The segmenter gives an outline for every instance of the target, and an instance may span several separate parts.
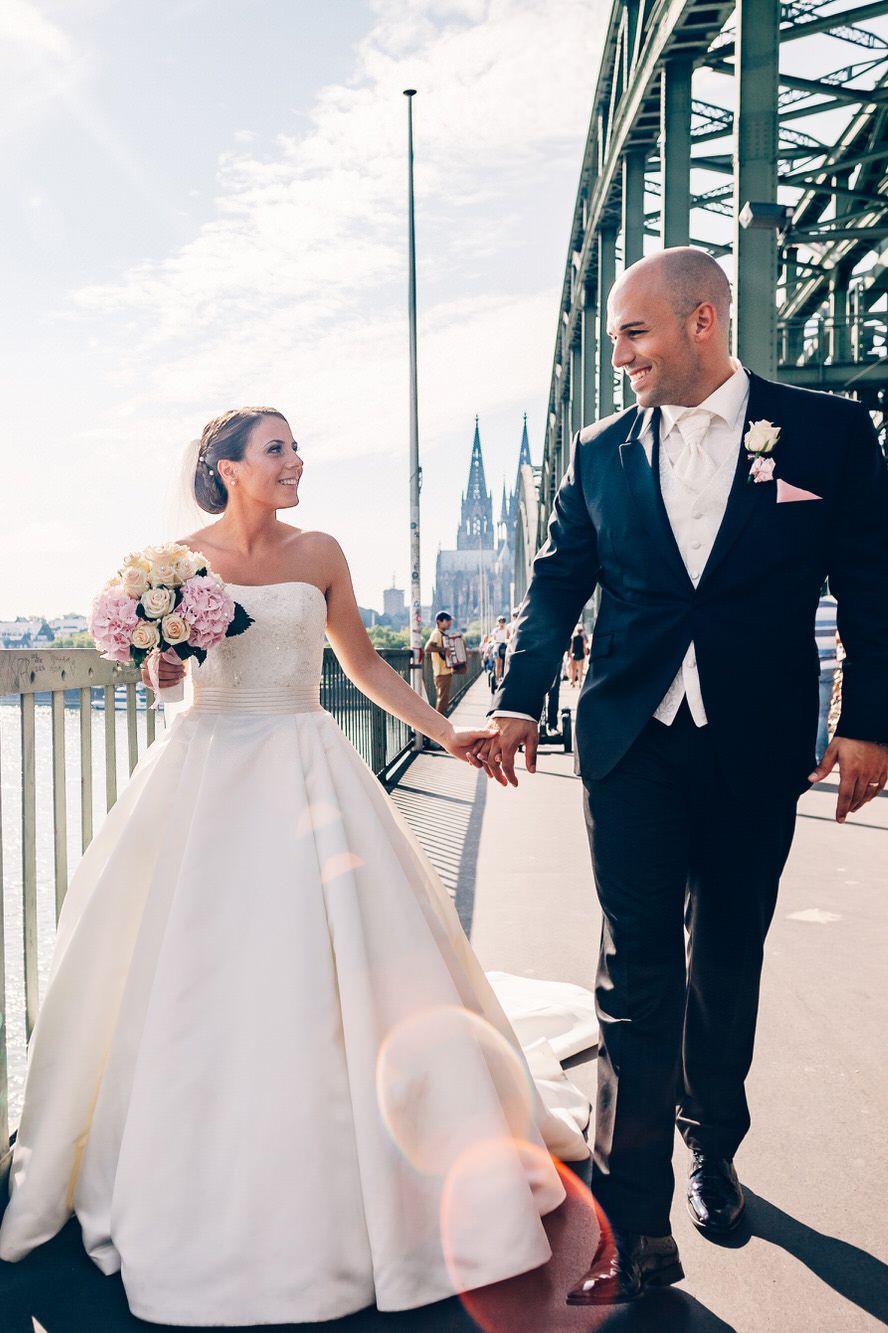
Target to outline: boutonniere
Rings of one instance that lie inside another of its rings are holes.
[[[773,458],[769,457],[778,442],[781,428],[766,420],[752,422],[744,438],[744,447],[751,461],[747,482],[761,483],[773,480],[775,462]]]

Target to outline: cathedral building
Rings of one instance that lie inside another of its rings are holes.
[[[503,485],[498,521],[494,521],[493,499],[486,482],[478,421],[476,416],[467,487],[463,494],[455,549],[438,550],[432,610],[445,609],[452,613],[456,627],[464,629],[473,621],[481,620],[483,630],[491,629],[501,614],[509,618],[511,613],[515,555],[514,540],[518,518],[519,481],[522,463],[531,463],[525,415],[515,486],[510,494]]]

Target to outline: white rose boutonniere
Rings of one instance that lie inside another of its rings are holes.
[[[747,478],[748,482],[762,483],[773,480],[775,461],[769,456],[773,451],[779,439],[781,428],[766,420],[761,420],[751,423],[744,439],[744,447],[751,460],[750,471]]]

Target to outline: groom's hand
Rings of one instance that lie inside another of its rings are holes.
[[[492,719],[490,737],[476,747],[476,754],[487,774],[502,785],[518,785],[515,769],[515,757],[521,744],[525,746],[525,767],[528,774],[536,771],[536,758],[539,736],[539,726],[529,719],[506,717]]]
[[[861,741],[836,736],[830,744],[816,769],[808,776],[811,783],[820,781],[831,772],[838,762],[840,773],[840,781],[836,812],[836,821],[843,823],[848,813],[855,812],[884,789],[888,780],[888,747],[873,742]]]

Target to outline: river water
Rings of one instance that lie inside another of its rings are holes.
[[[19,1116],[26,1063],[23,951],[21,787],[21,730],[19,702],[0,701],[0,824],[2,828],[2,882],[4,890],[6,985],[6,1028],[9,1072],[9,1123],[14,1126]],[[38,970],[41,997],[47,982],[55,934],[55,888],[54,865],[51,707],[38,701],[36,711],[37,908],[38,916]],[[78,707],[65,707],[67,792],[68,872],[70,877],[81,855],[80,711]],[[106,814],[104,734],[104,710],[94,705],[91,710],[93,741],[93,833],[97,832]],[[121,690],[116,715],[117,782],[119,794],[129,778],[129,767],[126,716]],[[137,718],[139,757],[147,747],[146,710],[141,696]],[[163,720],[158,713],[157,734],[162,734]]]

